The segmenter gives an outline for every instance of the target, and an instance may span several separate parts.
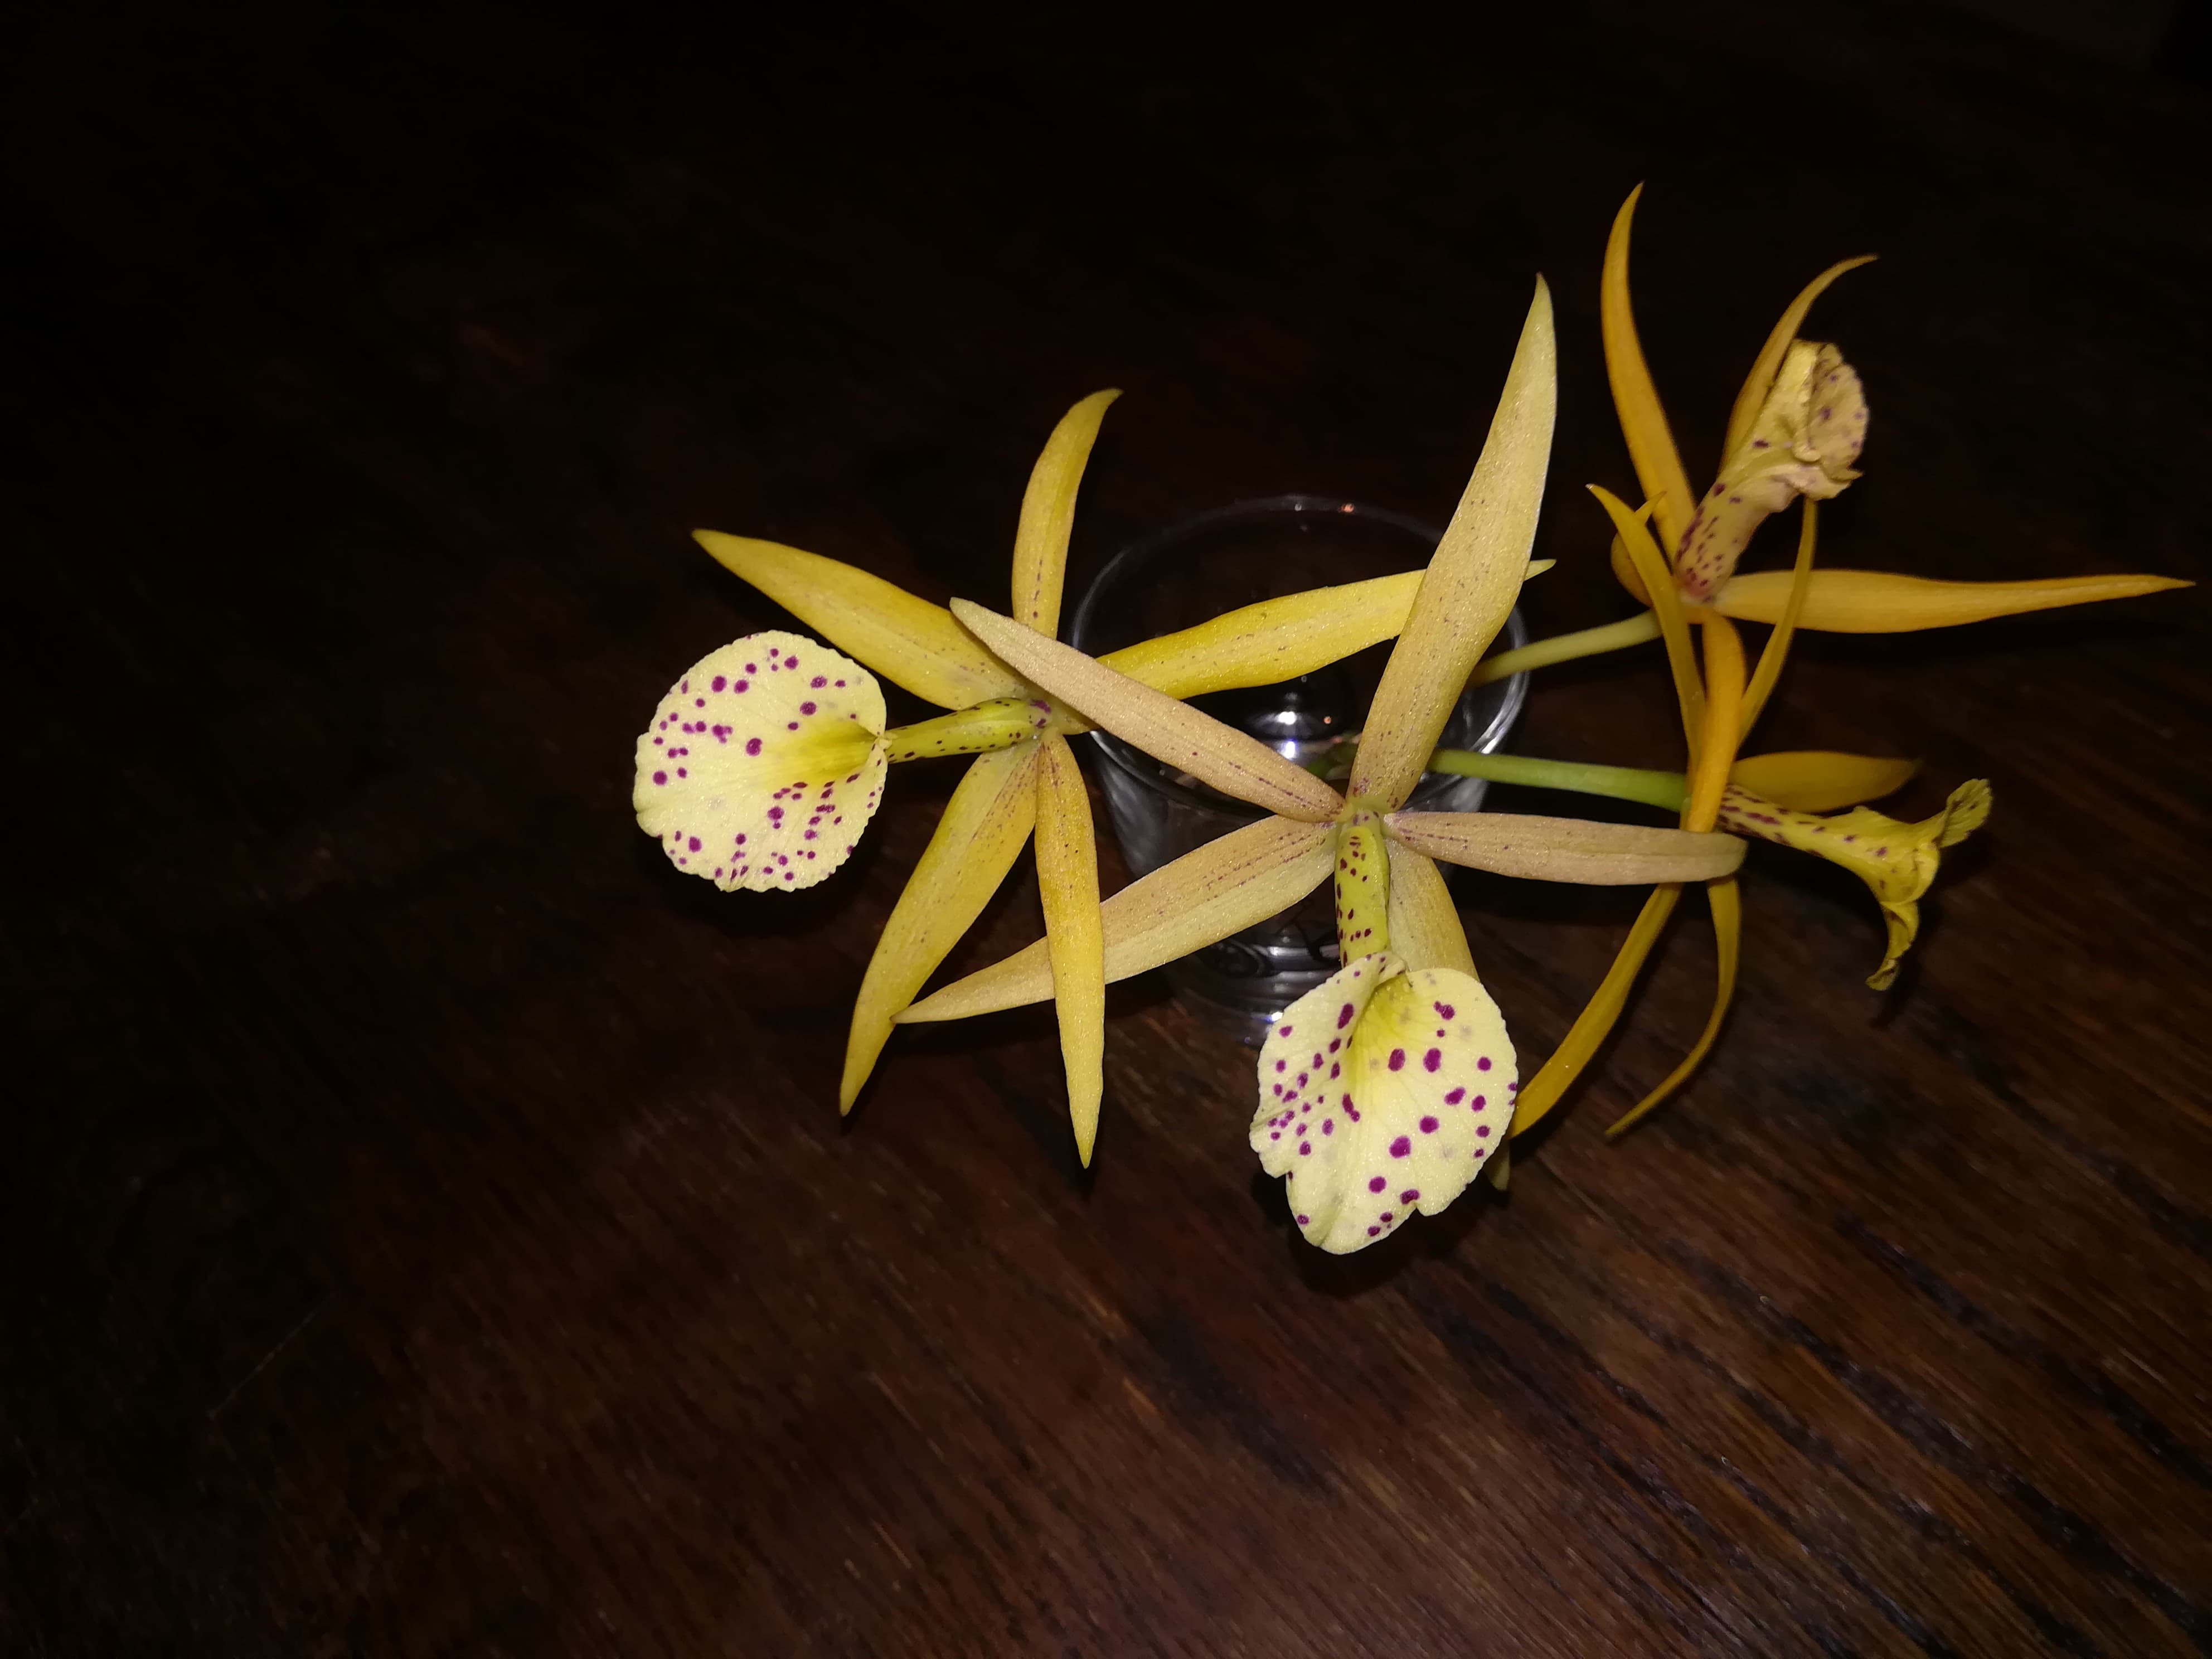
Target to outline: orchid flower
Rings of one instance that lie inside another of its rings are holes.
[[[1900,787],[1918,769],[1910,762],[1820,751],[1774,752],[1735,761],[1718,808],[1716,827],[1728,833],[1764,840],[1837,862],[1865,882],[1886,915],[1887,939],[1884,959],[1867,982],[1874,989],[1887,989],[1917,932],[1917,902],[1934,883],[1941,850],[1958,844],[1987,819],[1992,796],[1986,781],[1971,780],[1953,791],[1942,811],[1916,823],[1902,823],[1863,805]],[[1592,793],[1680,811],[1686,802],[1687,781],[1683,774],[1440,750],[1431,758],[1431,770],[1528,786]]]
[[[1658,638],[1664,640],[1691,755],[1683,827],[1710,830],[1730,810],[1729,780],[1735,752],[1773,690],[1796,629],[1856,632],[1911,631],[2190,585],[2154,575],[2118,575],[2020,582],[1948,582],[1877,572],[1814,569],[1817,505],[1853,482],[1867,422],[1863,388],[1835,348],[1800,340],[1796,332],[1820,294],[1870,255],[1834,264],[1802,290],[1770,333],[1730,412],[1720,477],[1703,496],[1693,495],[1638,343],[1627,287],[1630,228],[1640,185],[1620,209],[1608,242],[1601,281],[1601,316],[1607,367],[1625,439],[1647,504],[1637,513],[1605,490],[1594,490],[1613,523],[1613,568],[1633,596],[1650,607],[1642,616],[1502,654],[1484,665],[1481,678]],[[1680,896],[1679,884],[1656,887],[1598,992],[1520,1098],[1515,1133],[1531,1127],[1575,1079],[1619,1016],[1635,978]],[[1741,902],[1731,877],[1709,884],[1719,981],[1711,1017],[1687,1058],[1608,1133],[1620,1133],[1678,1089],[1711,1049],[1732,997],[1741,935]],[[1887,986],[1917,928],[1917,900],[1935,872],[1934,849],[1948,844],[1941,829],[1908,842],[1917,848],[1909,880],[1901,871],[1873,885],[1889,920],[1891,948],[1875,981]],[[1793,569],[1739,576],[1734,568],[1759,522],[1802,496],[1804,514]],[[1942,821],[1962,836],[1987,817],[1987,785],[1968,784]],[[1734,619],[1773,624],[1755,672],[1747,685]],[[1790,844],[1825,851],[1828,834],[1790,821]],[[1701,678],[1688,629],[1704,626],[1705,674]],[[1731,827],[1754,832],[1783,828],[1784,820],[1765,824],[1740,814]]]
[[[954,753],[975,755],[887,921],[866,969],[854,1008],[840,1086],[841,1111],[850,1111],[900,1014],[981,913],[1035,831],[1041,896],[1058,997],[1073,1132],[1083,1162],[1091,1156],[1103,1086],[1103,973],[1093,831],[1086,793],[1066,738],[1091,729],[1090,721],[982,646],[948,611],[853,566],[773,543],[702,530],[696,538],[722,564],[885,678],[952,713],[884,734],[866,806],[873,811],[884,764]],[[1275,683],[1310,672],[1400,632],[1422,578],[1418,571],[1258,602],[1190,629],[1111,653],[1103,661],[1170,699]],[[1079,402],[1057,425],[1032,471],[1021,508],[1013,556],[1012,624],[1042,641],[1056,632],[1070,529],[1079,487],[1105,410],[1118,393],[1108,390]],[[849,813],[810,828],[856,836],[865,821]],[[850,841],[807,863],[824,875],[849,851]],[[762,818],[789,798],[763,796],[746,810]],[[882,698],[872,702],[873,730],[883,726]]]
[[[1801,496],[1808,502],[1832,498],[1853,481],[1868,421],[1864,388],[1837,347],[1796,337],[1814,301],[1839,276],[1872,260],[1868,255],[1838,262],[1806,285],[1768,334],[1729,414],[1718,476],[1702,496],[1692,491],[1640,346],[1627,287],[1630,231],[1640,185],[1618,211],[1606,251],[1600,298],[1604,352],[1619,419],[1672,582],[1694,623],[1710,608],[1733,620],[1839,633],[1903,632],[1955,626],[2039,610],[2132,597],[2191,584],[2157,575],[2119,574],[2014,581],[1955,581],[1867,570],[1824,569],[1811,573],[1791,609],[1792,570],[1736,574],[1735,566],[1758,525]],[[1477,678],[1491,678],[1659,638],[1662,623],[1648,584],[1616,538],[1612,565],[1621,583],[1646,611],[1621,622],[1532,643],[1483,664]]]
[[[1394,1231],[1413,1210],[1432,1214],[1450,1204],[1504,1142],[1518,1081],[1516,1054],[1496,1004],[1481,984],[1436,859],[1532,878],[1603,884],[1704,879],[1726,875],[1741,860],[1743,843],[1732,836],[1559,819],[1403,811],[1468,674],[1509,614],[1524,573],[1545,481],[1556,395],[1550,298],[1540,282],[1474,476],[1428,567],[1372,702],[1345,794],[1261,743],[1009,618],[957,599],[952,613],[1001,660],[1091,721],[1176,769],[1271,814],[1131,884],[1100,908],[1104,981],[1119,980],[1213,943],[1286,908],[1334,876],[1340,969],[1279,1016],[1261,1051],[1259,1103],[1249,1136],[1266,1170],[1287,1176],[1290,1205],[1305,1238],[1332,1253],[1358,1249]],[[936,993],[899,1015],[902,1024],[956,1018],[1074,994],[1091,1009],[1094,982],[1066,986],[1048,938]]]

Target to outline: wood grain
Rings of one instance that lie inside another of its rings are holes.
[[[1737,378],[1790,295],[1834,258],[1877,250],[1814,313],[1865,375],[1874,412],[1864,479],[1822,516],[1825,562],[1959,578],[2205,570],[2209,107],[2203,97],[1932,9],[1873,3],[1830,22],[1715,3],[1475,9],[1445,33],[1379,13],[848,13],[821,23],[626,15],[586,27],[473,1],[434,11],[53,9],[15,40],[5,159],[14,248],[0,489],[10,760],[0,1217],[0,1650],[32,1655],[1273,1654],[2185,1655],[2212,1650],[2212,995],[2202,590],[1940,635],[1804,641],[1761,741],[1922,757],[1907,817],[1967,775],[1994,781],[1992,826],[1948,859],[1921,945],[1888,996],[1866,992],[1880,927],[1849,876],[1752,848],[1741,999],[1717,1055],[1678,1102],[1617,1146],[1600,1133],[1692,1040],[1711,969],[1692,904],[1590,1079],[1516,1155],[1511,1187],[1342,1262],[1306,1250],[1243,1144],[1251,1061],[1143,977],[1112,990],[1095,1169],[1075,1167],[1048,1008],[897,1034],[848,1125],[834,1098],[850,997],[961,763],[899,768],[879,823],[836,880],[800,896],[724,896],[675,872],[629,820],[629,745],[673,672],[745,629],[787,624],[689,539],[703,525],[844,557],[932,598],[1001,592],[1024,477],[1054,419],[1087,391],[1124,386],[1085,483],[1072,582],[1139,532],[1238,497],[1324,489],[1438,520],[1465,483],[1536,270],[1558,297],[1561,416],[1528,609],[1539,635],[1625,615],[1586,480],[1629,489],[1596,338],[1597,264],[1613,210],[1638,179],[1638,318],[1692,473],[1712,465]],[[1641,896],[1455,878],[1483,975],[1539,1060],[1599,979]],[[1657,650],[1545,672],[1516,743],[1527,752],[1653,767],[1680,760]],[[1018,877],[946,969],[963,973],[1037,935],[1035,887]]]

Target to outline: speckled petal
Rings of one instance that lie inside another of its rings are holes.
[[[1286,1196],[1304,1236],[1317,1247],[1340,1255],[1389,1236],[1413,1210],[1437,1214],[1460,1194],[1507,1136],[1516,1081],[1515,1053],[1496,1006],[1474,978],[1451,969],[1406,970],[1402,960],[1385,951],[1353,963],[1280,1014],[1261,1052],[1259,1108],[1249,1136],[1267,1173],[1288,1176]]]
[[[886,766],[884,698],[875,678],[851,659],[801,635],[769,630],[733,641],[695,665],[663,700],[637,744],[634,804],[641,827],[658,838],[673,863],[727,890],[778,890],[808,886],[826,878],[843,863],[879,804]]]

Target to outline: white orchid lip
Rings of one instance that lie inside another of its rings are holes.
[[[880,803],[887,763],[884,696],[875,678],[851,659],[803,635],[774,629],[744,636],[700,659],[665,696],[637,743],[633,803],[641,829],[656,837],[675,866],[727,890],[783,890],[813,885],[843,865]]]

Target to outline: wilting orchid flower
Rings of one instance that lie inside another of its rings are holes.
[[[1186,855],[1116,893],[1101,909],[1104,980],[1118,980],[1203,947],[1282,910],[1334,874],[1341,968],[1279,1017],[1261,1053],[1260,1108],[1250,1133],[1266,1170],[1290,1176],[1290,1204],[1308,1241],[1334,1252],[1359,1249],[1393,1231],[1413,1209],[1434,1213],[1455,1198],[1504,1141],[1517,1067],[1501,1014],[1480,981],[1435,858],[1535,878],[1609,883],[1713,878],[1738,866],[1743,843],[1731,836],[1554,819],[1401,811],[1473,667],[1509,614],[1524,573],[1542,492],[1556,398],[1550,296],[1540,282],[1481,459],[1426,572],[1371,704],[1345,796],[1266,745],[1010,619],[957,599],[953,613],[1002,660],[1087,719],[1167,764],[1273,815]],[[1048,939],[908,1008],[902,1023],[953,1018],[1067,995]],[[1076,986],[1088,1012],[1093,988]]]
[[[1613,523],[1613,564],[1624,586],[1650,609],[1639,617],[1504,653],[1482,666],[1482,678],[1663,638],[1692,757],[1684,827],[1706,830],[1721,822],[1734,755],[1772,691],[1797,628],[1845,632],[1910,631],[2191,585],[2171,578],[2124,575],[2020,582],[1957,583],[1866,571],[1814,570],[1815,504],[1852,481],[1866,423],[1863,391],[1838,353],[1796,337],[1810,306],[1832,282],[1867,259],[1844,260],[1807,285],[1771,332],[1730,413],[1721,478],[1702,499],[1692,495],[1638,340],[1626,283],[1630,227],[1640,186],[1619,210],[1607,246],[1600,296],[1604,349],[1617,410],[1646,505],[1637,513],[1601,489],[1595,490]],[[1516,1133],[1531,1127],[1571,1083],[1620,1015],[1632,982],[1680,895],[1677,885],[1656,888],[1599,991],[1519,1101]],[[1624,1129],[1680,1086],[1712,1045],[1732,995],[1741,932],[1740,902],[1732,877],[1709,884],[1720,980],[1711,1018],[1688,1058],[1610,1132]],[[1734,564],[1758,521],[1799,495],[1805,502],[1796,561],[1792,570],[1735,575]],[[1895,909],[1878,886],[1891,921],[1893,952],[1878,977],[1885,983],[1913,934],[1923,884]],[[1732,618],[1774,625],[1747,687]],[[1706,675],[1701,678],[1688,630],[1705,626]],[[1980,786],[1972,823],[1987,814],[1987,786]]]
[[[1804,288],[1771,330],[1730,411],[1717,479],[1702,495],[1692,489],[1640,346],[1627,288],[1630,229],[1641,185],[1619,210],[1605,252],[1600,312],[1607,368],[1620,425],[1671,580],[1694,623],[1707,607],[1736,621],[1784,624],[1796,573],[1781,569],[1736,574],[1735,564],[1758,524],[1801,495],[1809,502],[1832,497],[1853,480],[1867,423],[1867,403],[1857,377],[1835,347],[1796,337],[1813,302],[1840,276],[1871,260],[1867,255],[1837,263]],[[1883,572],[1822,568],[1804,581],[1790,626],[1832,633],[1887,633],[1946,628],[2040,610],[2131,597],[2191,585],[2172,577],[2123,574],[2016,581],[1960,582]],[[1636,645],[1660,637],[1661,620],[1647,583],[1616,538],[1612,566],[1624,586],[1646,610],[1624,621],[1534,642],[1483,663],[1477,679],[1495,678],[1560,661]]]
[[[1073,1127],[1081,1159],[1091,1157],[1102,1085],[1103,984],[1093,832],[1086,793],[1066,738],[1090,729],[1090,722],[982,647],[949,612],[853,566],[773,543],[702,531],[696,538],[720,562],[892,681],[954,713],[886,733],[881,746],[886,763],[961,753],[976,755],[883,930],[856,1000],[840,1089],[841,1110],[850,1111],[899,1015],[981,912],[1035,830],[1042,899],[1058,998]],[[1103,660],[1170,699],[1278,682],[1312,672],[1400,632],[1422,576],[1413,572],[1259,602],[1182,631],[1116,651]],[[1060,422],[1033,470],[1023,502],[1013,555],[1013,625],[1048,641],[1056,630],[1069,535],[1079,486],[1106,409],[1118,393],[1105,391],[1082,400]]]

